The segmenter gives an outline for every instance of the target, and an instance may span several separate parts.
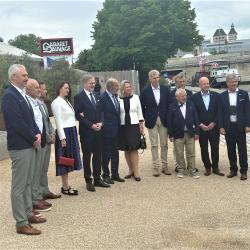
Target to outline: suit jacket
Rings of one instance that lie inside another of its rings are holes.
[[[55,133],[55,131],[50,121],[49,114],[47,107],[45,103],[41,101],[40,103],[39,101],[40,108],[40,112],[41,110],[43,120],[43,124],[45,127],[46,134],[45,139],[45,143],[47,144],[51,143],[51,137],[49,137]]]
[[[143,88],[141,92],[140,98],[143,116],[145,121],[145,126],[150,129],[151,129],[155,126],[158,115],[159,115],[161,121],[163,125],[163,126],[167,127],[168,117],[167,119],[168,112],[168,108],[171,101],[171,98],[169,88],[165,86],[161,85],[160,86],[160,100],[159,105],[157,105],[151,85],[150,83],[149,85]]]
[[[218,121],[219,103],[219,94],[213,91],[209,91],[210,93],[210,100],[208,109],[207,111],[201,94],[201,91],[199,91],[192,96],[191,99],[196,109],[200,123],[202,123],[206,125],[211,124],[209,123],[214,122],[218,128]]]
[[[101,108],[103,115],[103,130],[102,132],[104,137],[109,138],[113,138],[117,136],[119,132],[120,124],[120,107],[117,99],[119,110],[117,111],[108,93],[106,91],[101,95],[100,100]]]
[[[244,130],[246,126],[250,126],[250,113],[249,106],[250,108],[249,100],[249,96],[247,92],[239,89],[237,92],[237,103],[236,107],[237,119],[237,125],[239,129],[240,130]],[[223,128],[227,131],[229,129],[230,125],[230,119],[229,108],[230,104],[229,99],[229,95],[228,90],[227,90],[220,94],[220,99],[219,120],[219,128]]]
[[[81,140],[88,139],[94,136],[95,133],[99,133],[101,132],[97,132],[92,129],[91,128],[92,125],[96,123],[102,122],[102,118],[99,99],[96,98],[95,94],[92,95],[94,96],[96,103],[96,107],[94,107],[84,90],[81,91],[81,92],[74,96],[74,106],[76,118],[79,122],[79,132]],[[83,117],[79,114],[83,112]]]
[[[170,93],[171,97],[171,103],[175,101],[176,101],[176,99],[175,95],[177,88],[173,89]],[[187,94],[187,99],[190,100],[191,100],[192,95],[193,97],[193,92],[187,89],[185,89],[185,90]]]
[[[25,99],[18,91],[14,86],[10,85],[6,90],[3,97],[2,102],[2,109],[5,121],[6,128],[7,132],[7,144],[8,150],[20,150],[24,149],[31,148],[36,140],[35,135],[40,133],[39,129],[36,124],[34,119],[34,115],[31,106],[30,107]]]
[[[172,103],[169,108],[168,121],[168,128],[169,138],[173,137],[176,139],[185,137],[184,136],[184,129],[185,125],[187,127],[187,131],[192,138],[195,134],[199,135],[199,122],[196,110],[192,102],[188,100],[187,99],[186,106],[186,115],[185,120],[181,112],[179,105],[177,101]]]

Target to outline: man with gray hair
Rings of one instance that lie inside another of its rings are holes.
[[[119,88],[119,84],[117,79],[113,78],[109,78],[106,83],[106,91],[101,95],[100,100],[102,109],[103,117],[102,145],[102,166],[103,174],[102,174],[104,182],[110,184],[114,184],[114,181],[121,182],[126,181],[120,177],[118,169],[119,167],[119,140],[120,118],[120,108],[119,103],[117,97]],[[111,172],[109,169],[109,163],[111,163]],[[111,173],[111,178],[109,177]]]
[[[41,234],[41,231],[30,225],[30,223],[38,223],[45,222],[34,215],[32,211],[32,204],[31,185],[35,163],[35,149],[41,145],[41,133],[35,122],[32,108],[26,96],[25,89],[28,79],[28,74],[24,66],[19,64],[12,64],[8,71],[9,79],[11,83],[5,92],[2,101],[2,107],[7,133],[7,145],[12,163],[11,197],[12,210],[16,223],[16,230],[18,234],[35,235]]]
[[[220,133],[225,136],[227,147],[228,156],[230,164],[230,174],[226,177],[231,178],[237,176],[238,168],[237,163],[236,146],[237,144],[240,166],[241,180],[247,180],[248,160],[247,154],[246,137],[246,133],[250,131],[250,114],[249,110],[250,106],[249,101],[249,96],[247,92],[238,88],[238,79],[237,75],[233,74],[229,74],[226,79],[227,87],[228,89],[220,94],[220,100],[219,123]]]
[[[160,77],[160,72],[156,70],[152,70],[148,73],[150,84],[144,87],[141,92],[140,98],[142,109],[143,114],[145,122],[145,125],[148,129],[149,136],[151,144],[151,151],[153,163],[153,176],[158,177],[160,174],[160,164],[162,169],[161,171],[166,175],[171,175],[168,169],[168,163],[167,159],[168,147],[167,113],[171,98],[169,88],[163,85],[159,85]],[[160,140],[161,154],[161,163],[160,163],[158,149],[158,136]]]
[[[74,106],[76,117],[79,122],[79,129],[80,139],[83,156],[83,164],[84,176],[86,183],[86,189],[91,192],[95,192],[95,186],[100,187],[107,188],[111,186],[105,183],[104,183],[100,176],[101,176],[101,161],[102,139],[102,129],[103,125],[102,120],[102,115],[100,106],[100,102],[97,98],[94,93],[95,83],[95,79],[91,74],[86,74],[81,77],[81,82],[83,86],[83,90],[81,92],[74,96]],[[91,155],[92,157],[92,165],[93,171],[91,171]],[[94,184],[92,181],[92,175],[94,180]]]
[[[199,123],[197,114],[194,106],[191,101],[187,100],[187,95],[184,89],[180,88],[175,93],[177,101],[172,103],[169,108],[168,121],[168,129],[170,141],[174,143],[175,150],[176,154],[176,158],[178,166],[178,170],[177,177],[183,178],[187,168],[190,175],[194,178],[199,178],[200,176],[196,173],[195,166],[195,140],[197,140],[199,136]],[[187,163],[186,165],[184,154],[184,148],[186,153],[186,159]]]

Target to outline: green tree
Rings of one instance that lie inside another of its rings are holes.
[[[156,69],[161,70],[164,66],[166,59],[174,55],[178,48],[184,50],[191,51],[195,46],[200,44],[203,38],[199,34],[195,20],[195,10],[191,8],[190,2],[186,0],[125,0],[121,1],[113,0],[106,0],[103,5],[103,9],[97,13],[97,20],[93,25],[93,38],[95,42],[91,50],[91,62],[89,62],[88,67],[97,65],[102,70],[127,70],[135,68],[139,70],[140,82],[144,84],[147,78],[147,74],[150,69]],[[77,65],[81,67],[87,64],[86,56],[84,65],[80,64],[81,57],[86,55],[88,51],[80,55]]]
[[[39,43],[40,37],[37,37],[33,34],[29,34],[25,35],[21,34],[19,35],[13,39],[9,40],[8,43],[16,47],[24,50],[30,53],[36,54],[39,55]]]

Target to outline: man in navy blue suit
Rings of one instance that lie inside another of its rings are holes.
[[[201,77],[199,80],[199,86],[201,91],[194,94],[191,98],[196,108],[200,124],[199,127],[200,127],[199,144],[200,142],[201,155],[206,171],[203,175],[208,176],[211,174],[211,168],[213,173],[220,176],[224,176],[224,174],[220,172],[218,164],[219,160],[219,140],[220,136],[218,124],[219,100],[219,94],[213,91],[209,91],[209,79],[206,77]],[[208,149],[208,142],[210,142],[211,154],[211,161],[210,159]]]
[[[33,111],[25,93],[25,88],[28,78],[28,74],[24,66],[19,64],[13,64],[8,71],[9,78],[11,83],[4,94],[2,102],[2,107],[7,133],[7,145],[12,163],[11,197],[12,210],[16,223],[16,230],[18,234],[35,235],[41,234],[41,231],[30,225],[30,223],[41,223],[46,222],[46,219],[37,217],[33,214],[32,205],[31,184],[33,177],[33,173],[35,165],[35,154],[36,148],[40,146],[41,140],[41,134],[35,122]]]
[[[248,160],[247,154],[246,139],[246,132],[250,132],[250,126],[249,97],[247,92],[243,90],[238,89],[238,77],[234,74],[229,74],[226,79],[228,90],[227,90],[220,94],[220,106],[219,121],[220,133],[224,135],[226,140],[227,146],[228,156],[230,164],[230,174],[226,177],[231,178],[237,176],[238,168],[237,163],[236,146],[237,144],[240,166],[241,180],[247,180]]]
[[[176,154],[176,158],[178,166],[178,170],[177,177],[182,178],[186,171],[186,165],[190,175],[194,178],[199,178],[200,176],[196,173],[195,166],[195,140],[197,140],[199,136],[199,123],[197,114],[194,106],[192,102],[187,99],[187,95],[184,89],[180,88],[175,93],[177,101],[172,103],[169,107],[168,120],[168,129],[170,141],[175,143],[174,144]],[[186,152],[186,157],[187,165],[185,162],[184,151],[184,147]]]
[[[191,98],[193,94],[191,90],[185,89],[186,86],[185,76],[183,72],[182,72],[178,74],[174,77],[175,85],[176,86],[171,92],[171,94],[172,102],[177,100],[176,99],[175,94],[177,89],[181,88],[186,90],[188,100],[189,99]]]
[[[162,167],[162,172],[167,175],[171,175],[168,169],[168,163],[167,159],[168,147],[167,115],[168,107],[171,100],[170,92],[168,87],[159,84],[160,76],[159,72],[156,70],[152,70],[148,73],[149,77],[150,84],[143,88],[141,92],[140,98],[142,109],[143,114],[145,122],[145,125],[148,129],[149,136],[151,144],[151,149],[153,164],[153,176],[158,177],[160,174],[160,164]],[[158,135],[160,139],[161,155],[161,164],[160,163],[158,149]]]
[[[83,162],[84,176],[86,183],[86,189],[91,192],[95,192],[95,186],[107,188],[111,186],[105,183],[101,178],[101,166],[102,128],[103,125],[99,99],[97,99],[94,93],[95,82],[95,78],[90,74],[86,74],[81,77],[81,82],[83,85],[83,90],[74,97],[74,105],[76,117],[79,122],[79,129],[80,139],[83,156]],[[92,163],[94,183],[92,183],[91,158],[92,155]]]
[[[110,184],[114,184],[114,181],[120,182],[124,182],[124,179],[120,178],[118,169],[119,167],[119,139],[120,117],[120,108],[117,97],[119,88],[119,84],[117,79],[111,78],[106,81],[106,91],[101,95],[100,99],[103,115],[103,121],[102,144],[102,166],[103,174],[102,174],[104,182]],[[111,163],[111,172],[109,169],[109,163]],[[111,179],[110,176],[110,171],[111,173]]]

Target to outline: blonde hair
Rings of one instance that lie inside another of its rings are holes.
[[[151,77],[156,76],[160,76],[160,72],[156,70],[151,70],[150,72],[149,70],[148,76]]]
[[[132,88],[132,85],[129,80],[124,80],[121,82],[120,89],[120,97],[123,98],[124,96],[124,94],[125,84],[128,83],[131,85]],[[132,90],[133,92],[133,87]]]

